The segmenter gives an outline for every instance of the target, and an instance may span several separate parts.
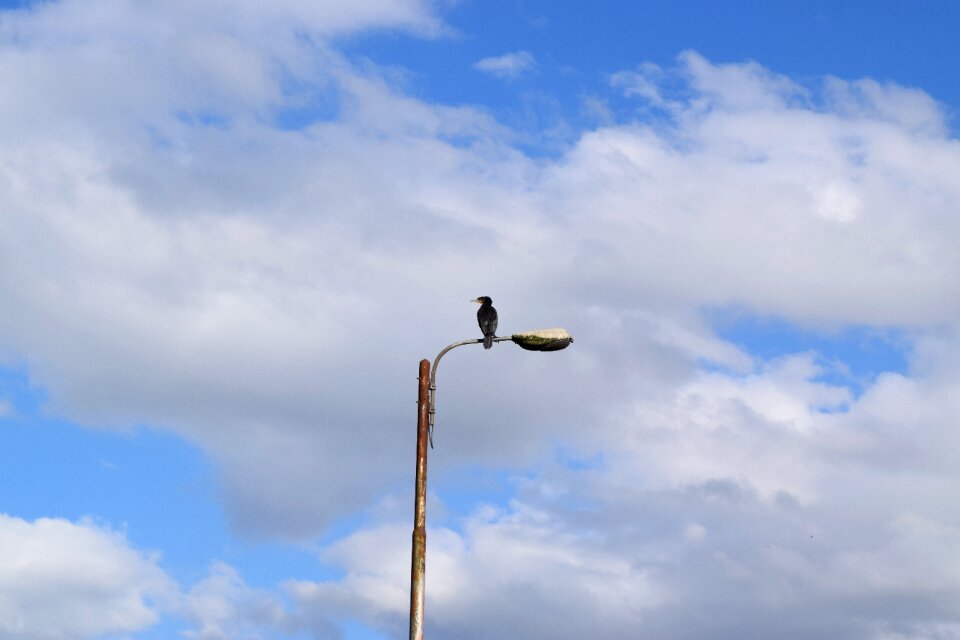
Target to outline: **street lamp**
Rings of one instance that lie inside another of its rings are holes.
[[[409,640],[423,640],[425,559],[426,547],[425,513],[427,457],[428,443],[431,448],[435,414],[436,386],[436,372],[440,359],[449,351],[460,346],[483,343],[482,338],[456,342],[442,349],[434,361],[432,369],[427,359],[420,360],[419,369],[417,453],[415,489],[415,506],[412,551],[410,617]],[[554,328],[517,333],[509,337],[495,337],[493,342],[512,341],[523,349],[537,351],[554,351],[566,348],[574,340],[565,329]]]

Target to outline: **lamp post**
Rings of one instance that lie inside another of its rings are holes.
[[[483,343],[482,338],[456,342],[444,348],[436,357],[432,367],[426,358],[419,363],[417,449],[415,486],[414,525],[412,540],[411,587],[409,640],[423,640],[426,537],[425,516],[427,460],[428,444],[431,448],[435,416],[436,384],[436,372],[440,359],[449,351],[460,346]],[[493,342],[512,341],[525,350],[541,351],[554,351],[566,348],[574,340],[565,329],[544,329],[514,334],[509,337],[494,337]]]

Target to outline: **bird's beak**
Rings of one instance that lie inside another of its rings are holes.
[[[480,300],[478,299],[475,299],[473,300],[470,301],[476,303],[480,303],[482,304]]]

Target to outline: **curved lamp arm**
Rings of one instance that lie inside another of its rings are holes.
[[[440,351],[433,363],[430,376],[429,397],[428,424],[428,430],[430,445],[433,449],[433,434],[435,417],[436,381],[436,372],[440,359],[449,351],[457,347],[472,344],[479,344],[483,342],[483,339],[466,340],[459,341],[449,345]],[[512,339],[512,337],[495,337],[492,342],[498,342]]]
[[[534,331],[519,333],[506,337],[494,337],[492,342],[512,341],[524,349],[539,351],[553,351],[566,348],[574,340],[565,329],[543,329]],[[449,351],[460,346],[483,343],[483,339],[473,339],[455,342],[449,345],[439,352],[433,363],[430,374],[428,424],[428,431],[430,445],[433,449],[433,434],[435,417],[436,381],[436,372],[440,359]]]

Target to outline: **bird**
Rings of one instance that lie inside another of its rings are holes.
[[[484,348],[489,350],[492,346],[492,342],[498,325],[498,315],[496,310],[492,305],[492,299],[487,296],[482,296],[472,301],[481,305],[477,313],[478,324],[484,336],[483,340]]]

